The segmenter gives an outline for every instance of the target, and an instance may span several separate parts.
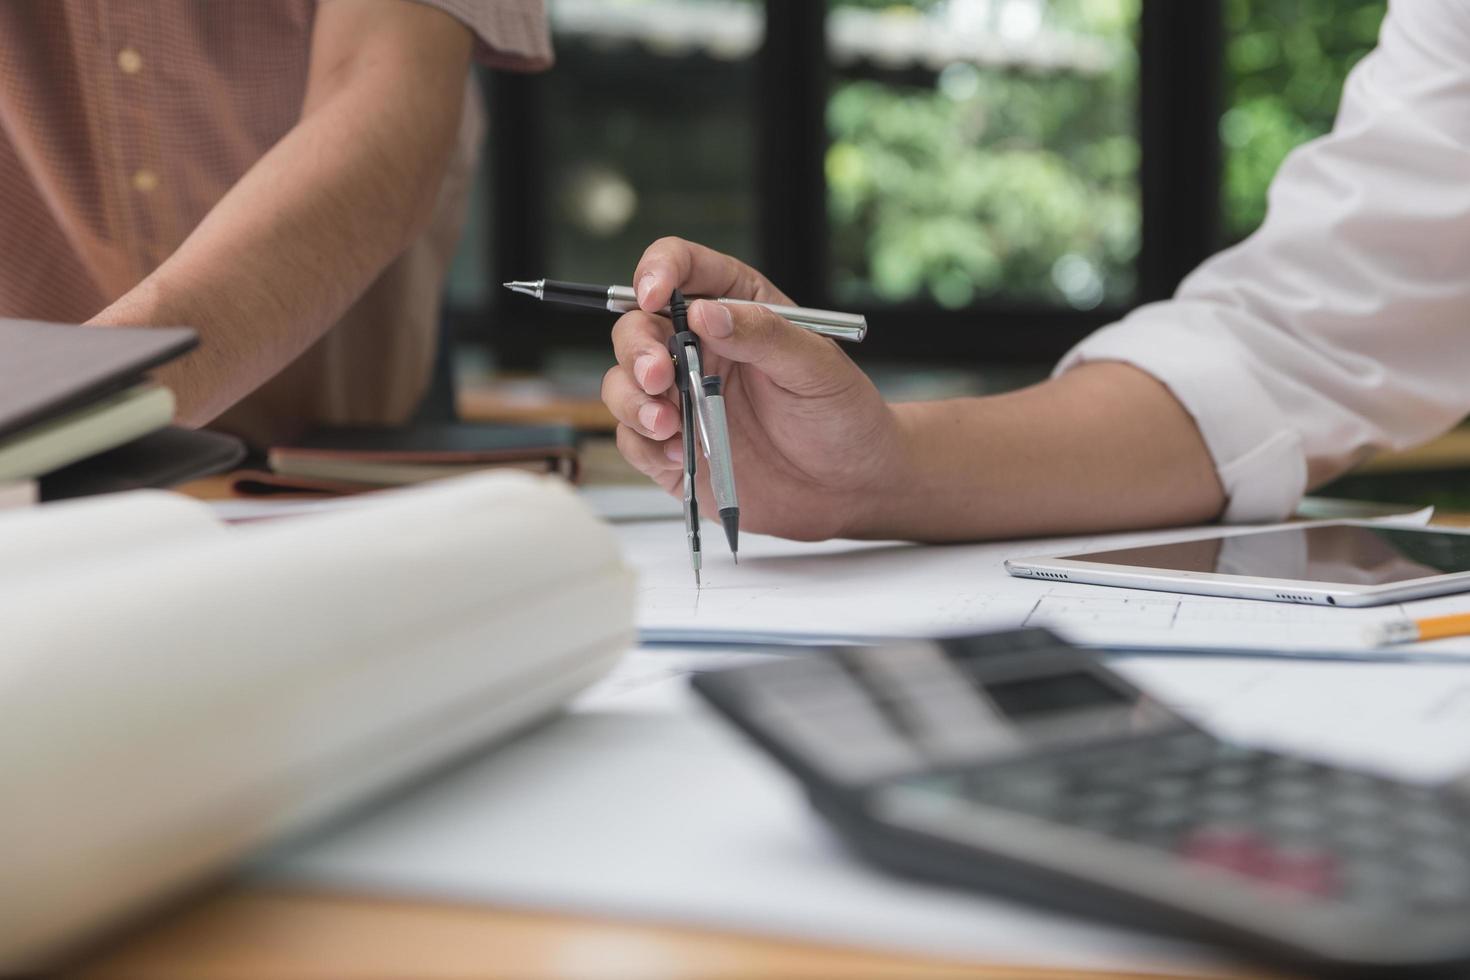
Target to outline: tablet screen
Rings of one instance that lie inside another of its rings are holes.
[[[1342,525],[1317,525],[1067,556],[1072,560],[1163,570],[1225,574],[1326,583],[1378,585],[1470,571],[1470,535],[1393,527]]]

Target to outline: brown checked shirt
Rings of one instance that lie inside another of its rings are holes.
[[[303,105],[316,0],[0,0],[0,316],[67,322],[85,322],[135,285],[171,254],[229,188],[297,122]],[[471,83],[458,141],[430,226],[323,339],[286,370],[222,418],[219,425],[265,445],[307,424],[399,422],[411,412],[424,390],[432,360],[443,280],[459,235],[483,127],[478,91]],[[416,0],[450,13],[475,33],[478,61],[497,67],[536,71],[551,64],[544,0]]]

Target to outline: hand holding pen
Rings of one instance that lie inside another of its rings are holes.
[[[734,475],[738,485],[740,530],[802,538],[838,536],[858,531],[878,498],[908,487],[907,454],[894,412],[837,343],[800,328],[761,307],[690,300],[687,313],[688,330],[701,341],[702,374],[720,376]],[[792,302],[756,271],[727,256],[684,241],[666,238],[648,249],[633,276],[642,309],[621,316],[611,333],[617,363],[604,377],[602,397],[618,421],[617,444],[630,463],[675,496],[682,496],[684,461],[680,399],[667,342],[674,332],[670,320],[657,312],[669,305],[674,289],[691,294],[727,296],[788,305]],[[718,507],[707,465],[696,469],[697,504],[708,513]]]

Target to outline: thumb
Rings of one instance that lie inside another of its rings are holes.
[[[760,305],[728,305],[708,300],[697,300],[690,305],[687,316],[690,327],[704,342],[708,351],[731,361],[756,367],[778,386],[799,395],[814,396],[829,394],[847,387],[858,368],[833,341],[803,329]]]

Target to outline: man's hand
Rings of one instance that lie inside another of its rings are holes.
[[[906,462],[897,420],[870,381],[833,341],[803,330],[763,308],[693,301],[688,322],[703,344],[705,373],[723,376],[743,528],[804,540],[863,533],[872,503],[891,499]],[[792,302],[756,271],[728,256],[679,239],[663,239],[647,249],[633,277],[642,310],[624,315],[612,330],[617,363],[606,375],[601,395],[619,422],[616,441],[625,458],[665,489],[677,493],[682,483],[681,418],[673,364],[666,345],[673,328],[667,319],[649,312],[666,306],[675,287],[689,295],[726,296],[782,304]],[[700,500],[713,511],[706,464],[700,460]]]
[[[1122,363],[1089,363],[1029,389],[989,397],[888,405],[865,376],[831,340],[811,334],[761,308],[695,302],[690,306],[689,325],[704,341],[706,373],[723,375],[743,528],[805,540],[839,536],[952,541],[1199,523],[1218,515],[1225,500],[1209,454],[1191,416],[1163,385],[1141,370]],[[681,484],[680,414],[667,342],[672,325],[649,311],[664,307],[676,286],[689,294],[791,302],[759,273],[729,257],[678,239],[664,239],[647,250],[634,276],[641,310],[623,316],[612,331],[617,364],[604,379],[603,398],[618,420],[618,447],[633,465],[673,493]],[[712,506],[707,478],[700,485],[701,505]]]

